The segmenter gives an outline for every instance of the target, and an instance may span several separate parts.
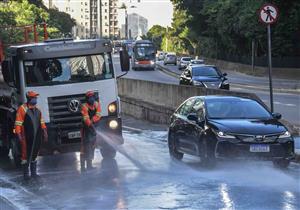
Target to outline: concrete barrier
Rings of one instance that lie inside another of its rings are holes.
[[[118,81],[118,86],[119,96],[121,97],[122,109],[123,113],[134,117],[140,119],[146,120],[151,122],[164,124],[169,122],[169,118],[176,108],[187,99],[192,96],[215,95],[223,95],[240,96],[244,97],[253,98],[259,101],[264,105],[264,104],[255,94],[238,92],[223,90],[203,88],[198,87],[186,86],[171,84],[167,84],[155,82],[131,79],[121,78]]]

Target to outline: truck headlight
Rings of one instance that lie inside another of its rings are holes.
[[[287,138],[291,137],[291,135],[289,131],[286,131],[286,132],[282,134],[278,137],[279,139],[283,138]]]
[[[111,120],[109,123],[109,127],[112,129],[114,129],[118,128],[118,122],[115,120]]]
[[[114,102],[110,104],[109,103],[108,110],[110,114],[114,114],[117,110],[117,106],[115,102]]]

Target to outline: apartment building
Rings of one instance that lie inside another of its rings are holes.
[[[56,8],[60,11],[66,12],[72,16],[76,21],[76,25],[73,29],[73,36],[81,38],[101,38],[99,37],[112,38],[119,37],[118,18],[118,0],[62,0],[43,0],[45,5],[50,8]]]
[[[137,39],[144,35],[146,35],[148,31],[148,20],[142,16],[136,13],[133,13],[128,15],[128,33],[129,39]],[[123,24],[121,27],[121,37],[124,38],[126,37],[125,29],[125,25]]]

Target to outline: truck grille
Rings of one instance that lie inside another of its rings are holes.
[[[70,95],[53,97],[49,97],[48,100],[49,109],[50,121],[55,128],[57,129],[59,137],[58,140],[61,143],[77,143],[81,140],[79,139],[68,139],[68,133],[73,131],[77,131],[81,128],[82,124],[82,119],[80,111],[80,105],[78,111],[74,113],[69,110],[69,105],[70,101],[75,99],[81,102],[79,103],[81,104],[85,102],[85,94],[77,94],[75,95]]]

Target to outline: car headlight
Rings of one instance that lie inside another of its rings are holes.
[[[153,65],[156,63],[154,61],[150,61],[150,64]]]
[[[289,131],[284,132],[286,133],[281,134],[278,138],[287,138],[291,137],[291,135]]]
[[[140,63],[137,61],[134,63],[137,65]]]
[[[109,126],[111,129],[115,129],[118,128],[118,122],[115,120],[113,120],[109,122]]]
[[[223,133],[225,132],[220,131],[216,133],[218,136],[218,137],[222,138],[235,139],[235,136],[230,135]]]
[[[194,85],[199,86],[203,86],[205,85],[201,82],[199,81],[195,81],[194,79],[193,84]]]

